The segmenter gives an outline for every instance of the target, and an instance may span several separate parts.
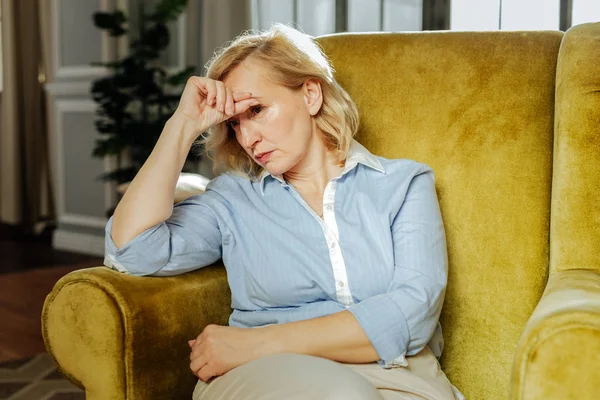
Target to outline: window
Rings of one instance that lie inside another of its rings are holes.
[[[576,25],[589,22],[600,22],[600,0],[573,0],[572,5],[572,25]]]
[[[423,13],[423,0],[279,0],[252,0],[252,26],[256,29],[265,29],[275,22],[290,24],[313,36],[318,36],[333,33],[337,31],[362,32],[369,31],[418,31],[422,29]]]
[[[483,30],[558,30],[560,21],[560,0],[452,0],[451,5],[450,28],[454,30],[466,30],[470,31]]]
[[[252,0],[252,12],[253,28],[266,29],[274,22],[290,24],[313,36],[345,31],[354,32],[383,31],[419,31],[425,29],[447,29],[469,31],[512,30],[565,30],[574,25],[586,22],[600,21],[600,0]]]
[[[566,30],[571,26],[583,23],[600,21],[600,0],[452,0],[450,12],[450,29],[458,30]]]

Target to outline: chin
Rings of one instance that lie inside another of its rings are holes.
[[[268,165],[263,166],[270,174],[275,176],[282,175],[287,172],[289,168],[282,167],[278,165],[272,165],[274,164],[270,162],[266,164]]]

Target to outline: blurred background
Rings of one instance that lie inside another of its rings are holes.
[[[105,225],[122,192],[151,149],[165,121],[173,110],[187,76],[204,74],[204,66],[216,49],[245,30],[267,28],[274,22],[288,23],[313,36],[344,32],[451,30],[566,30],[573,25],[600,20],[600,0],[0,0],[0,255],[0,362],[35,354],[44,350],[39,329],[39,314],[43,300],[58,278],[72,270],[103,264]],[[210,162],[206,156],[191,154],[185,169],[187,183],[182,181],[182,194],[198,190],[212,177]]]
[[[43,237],[55,249],[99,256],[103,254],[105,222],[119,200],[119,185],[131,180],[149,153],[165,121],[177,104],[150,100],[153,90],[177,100],[182,87],[175,84],[168,87],[158,84],[157,71],[185,82],[186,75],[203,75],[205,64],[216,49],[246,29],[267,27],[274,22],[288,23],[313,36],[342,32],[446,30],[564,30],[575,24],[600,20],[600,0],[217,0],[1,0],[0,129],[0,217],[2,240]],[[191,156],[184,171],[213,178],[208,157]],[[147,62],[147,67],[123,73],[124,59]],[[140,36],[155,58],[140,55]],[[124,99],[118,97],[136,85],[139,92]],[[116,128],[114,123],[123,119],[123,113],[128,113],[131,121]],[[148,72],[145,82],[135,78]],[[121,87],[111,91],[116,81]]]

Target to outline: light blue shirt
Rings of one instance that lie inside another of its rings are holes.
[[[175,205],[169,219],[146,230],[118,250],[110,235],[113,217],[106,224],[105,265],[136,276],[169,276],[189,272],[223,259],[232,295],[229,326],[256,327],[314,318],[346,310],[353,314],[381,358],[378,363],[385,368],[407,365],[404,356],[416,354],[428,344],[438,358],[442,353],[443,341],[438,320],[442,308],[447,280],[447,252],[445,234],[434,183],[434,173],[427,165],[408,159],[388,159],[374,155],[354,140],[342,174],[328,183],[323,197],[323,219],[313,211],[291,184],[264,171],[259,182],[227,172],[209,182],[204,194],[193,196]]]

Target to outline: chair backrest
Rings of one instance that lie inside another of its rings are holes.
[[[447,236],[449,256],[449,281],[442,319],[445,343],[442,365],[449,378],[468,398],[492,400],[507,398],[514,350],[526,323],[541,296],[547,279],[553,147],[555,88],[557,57],[563,33],[558,31],[530,32],[444,32],[339,34],[317,38],[336,70],[336,78],[356,102],[361,116],[361,126],[357,139],[375,154],[390,158],[410,158],[427,164],[433,168]]]

